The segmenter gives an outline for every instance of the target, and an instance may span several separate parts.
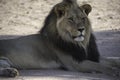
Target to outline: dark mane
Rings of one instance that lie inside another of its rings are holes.
[[[64,54],[69,55],[70,55],[74,58],[73,59],[78,61],[79,62],[83,61],[83,60],[87,59],[86,55],[87,56],[85,51],[83,47],[81,47],[77,44],[75,44],[70,42],[64,41],[59,35],[59,38],[55,39],[54,37],[54,41],[52,41],[55,46],[61,51],[64,51]]]
[[[74,0],[63,0],[63,2],[72,3],[76,3],[78,1]]]
[[[60,3],[58,4],[52,8],[51,12],[49,14],[46,18],[44,24],[44,25],[40,32],[41,37],[45,38],[43,39],[45,40],[54,46],[55,46],[55,48],[61,51],[63,51],[63,54],[70,55],[74,58],[73,59],[79,62],[80,62],[87,59],[98,62],[99,60],[99,54],[97,50],[97,47],[95,41],[93,33],[92,35],[91,33],[89,34],[93,36],[91,37],[93,38],[89,37],[90,39],[88,40],[88,44],[90,44],[86,46],[89,46],[85,49],[82,45],[81,47],[80,45],[76,43],[77,44],[63,40],[57,30],[56,26],[57,20],[57,16],[54,10],[57,5],[62,4]],[[93,56],[95,57],[97,58],[93,58]],[[61,3],[64,4],[66,3]],[[66,0],[68,1],[70,0],[68,0]],[[71,0],[72,1],[74,0]],[[68,3],[67,4],[68,6]]]
[[[59,35],[56,28],[56,24],[55,24],[57,20],[57,17],[53,10],[51,10],[50,14],[46,17],[43,28],[41,29],[40,33],[42,36],[43,37],[51,43],[61,51],[64,51],[66,55],[72,55],[73,58],[78,61],[81,61],[86,59],[86,54],[84,48],[81,47],[77,44],[75,44],[71,42],[64,41]]]

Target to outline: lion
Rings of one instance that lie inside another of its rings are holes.
[[[76,0],[63,0],[62,2],[55,5],[50,12],[46,18],[43,26],[39,33],[37,34],[26,36],[20,37],[20,38],[4,40],[0,40],[0,76],[10,77],[14,77],[19,75],[19,71],[17,70],[24,69],[62,69],[71,71],[88,72],[98,72],[113,75],[113,74],[118,75],[118,70],[113,68],[119,65],[119,63],[110,59],[103,59],[101,60],[99,52],[96,44],[94,35],[92,32],[91,24],[89,19],[88,16],[92,9],[91,5],[87,4],[84,4],[80,6],[78,5]],[[109,63],[109,66],[108,64],[104,63]]]

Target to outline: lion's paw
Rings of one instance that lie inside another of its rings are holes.
[[[7,68],[3,70],[3,76],[8,77],[15,77],[19,75],[19,73],[17,69],[13,68]]]
[[[118,69],[114,69],[114,72],[110,74],[112,74],[112,76],[117,77],[119,77],[120,79],[120,70]]]

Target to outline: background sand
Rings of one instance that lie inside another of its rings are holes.
[[[47,15],[51,9],[54,5],[61,1],[62,0],[0,0],[0,35],[24,35],[36,33],[42,27],[43,23],[44,20]],[[108,30],[119,31],[120,29],[120,0],[78,0],[79,5],[80,4],[84,4],[87,3],[92,5],[93,9],[89,16],[91,20],[94,31],[99,31]]]

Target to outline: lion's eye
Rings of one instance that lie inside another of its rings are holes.
[[[68,18],[69,21],[72,22],[74,21],[72,17]]]

